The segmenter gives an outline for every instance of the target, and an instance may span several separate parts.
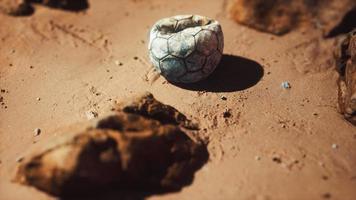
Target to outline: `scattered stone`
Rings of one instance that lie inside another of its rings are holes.
[[[337,149],[339,146],[336,144],[332,144],[332,146],[331,146],[333,149]]]
[[[136,56],[132,59],[137,60],[138,60],[138,57]]]
[[[41,129],[37,128],[34,130],[34,136],[39,136],[41,133]]]
[[[39,101],[42,99],[39,97],[37,97],[36,100]]]
[[[325,193],[321,196],[325,199],[330,199],[331,198],[331,194],[329,193]]]
[[[279,157],[274,157],[273,156],[272,161],[278,164],[282,163],[282,159]]]
[[[7,91],[5,89],[1,89],[1,93],[5,93]]]
[[[281,0],[231,0],[231,3],[229,7],[231,17],[237,22],[243,24],[261,31],[267,32],[278,35],[282,35],[292,30],[302,26],[312,27],[316,27],[323,30],[325,36],[329,36],[331,33],[335,32],[335,28],[342,23],[343,19],[356,5],[356,1],[352,0],[331,0],[326,4],[321,0],[295,0],[291,1]]]
[[[232,116],[231,111],[230,109],[227,110],[223,112],[223,117],[226,118],[230,118]]]
[[[257,161],[261,160],[261,157],[259,156],[255,156],[255,160]]]
[[[150,191],[177,191],[192,182],[194,174],[208,159],[208,153],[204,144],[193,140],[181,129],[174,116],[167,120],[165,116],[172,114],[176,116],[184,116],[172,107],[161,103],[154,99],[152,95],[145,95],[145,98],[126,108],[132,112],[127,112],[123,109],[106,117],[97,120],[82,131],[71,134],[60,134],[62,136],[47,148],[41,147],[42,153],[36,153],[26,159],[20,166],[15,180],[23,184],[29,185],[55,196],[62,197],[81,196],[106,192],[108,188],[117,191],[125,191],[130,190],[135,192]],[[155,104],[152,107],[149,102]]]
[[[87,111],[85,114],[88,120],[90,120],[98,117],[98,113],[94,111]]]
[[[16,162],[20,163],[21,162],[24,160],[24,157],[20,157],[16,159]]]
[[[223,96],[221,96],[221,100],[222,100],[226,101],[227,99],[227,97]]]
[[[282,85],[282,88],[286,89],[290,89],[291,87],[289,82],[285,81],[286,82],[282,82],[281,87]]]
[[[322,177],[323,180],[328,180],[330,178],[328,176],[324,175]]]

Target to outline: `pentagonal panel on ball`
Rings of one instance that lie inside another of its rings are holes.
[[[167,79],[172,81],[176,81],[178,77],[182,76],[185,72],[186,74],[186,70],[184,62],[181,58],[179,58],[169,55],[160,61],[160,67],[162,75],[167,78]]]
[[[167,40],[162,38],[156,38],[152,40],[151,47],[151,51],[154,56],[159,59],[160,59],[168,55],[168,47]]]
[[[197,82],[203,79],[205,76],[202,71],[198,71],[196,72],[189,72],[183,76],[179,78],[179,81],[183,83],[192,83]]]
[[[218,50],[214,50],[216,51],[214,52],[208,57],[207,58],[205,65],[203,69],[203,72],[207,74],[209,74],[213,72],[219,63],[221,59],[222,55],[221,54]]]
[[[185,32],[179,32],[171,37],[168,41],[169,49],[169,53],[172,55],[183,58],[186,57],[194,51],[195,45],[194,38],[192,35],[184,33]]]
[[[217,48],[218,42],[215,33],[209,30],[202,30],[195,36],[196,42],[196,47],[198,51],[205,55],[211,55]]]
[[[159,65],[159,60],[153,56],[151,52],[149,54],[149,58],[151,62],[155,68],[157,70],[159,71],[157,72],[161,72]]]
[[[195,51],[185,59],[188,72],[189,71],[196,71],[202,69],[204,65],[206,58],[206,56],[201,54],[196,51]]]

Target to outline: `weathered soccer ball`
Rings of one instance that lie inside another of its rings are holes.
[[[221,27],[217,21],[198,15],[180,15],[162,19],[155,23],[150,32],[149,47],[149,56],[152,63],[159,73],[165,77],[169,81],[177,83],[191,83],[199,81],[209,76],[215,69],[219,63],[222,56],[224,43],[223,35]]]

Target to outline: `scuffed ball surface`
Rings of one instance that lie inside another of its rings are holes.
[[[162,19],[155,23],[150,32],[149,47],[149,56],[152,63],[157,70],[169,81],[177,83],[192,83],[197,82],[209,76],[215,69],[221,60],[224,44],[224,39],[222,30],[220,25],[217,21],[198,15],[179,15],[172,17]]]

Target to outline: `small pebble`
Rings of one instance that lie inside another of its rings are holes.
[[[225,112],[224,110],[223,117],[226,118],[227,118],[231,117],[232,114],[231,114],[230,110],[226,110]]]
[[[282,82],[281,87],[282,85],[282,88],[286,89],[290,89],[291,87],[289,82],[285,81],[286,82]]]
[[[87,111],[85,114],[88,120],[94,119],[94,118],[98,117],[98,113],[97,113],[93,111]]]
[[[39,97],[37,97],[36,100],[39,101],[42,99]]]
[[[25,159],[22,157],[20,157],[16,159],[16,162],[20,163],[21,162]]]
[[[321,196],[326,199],[330,199],[331,198],[331,194],[330,193],[326,193]]]
[[[255,160],[257,161],[261,160],[261,157],[259,156],[255,156]]]
[[[221,96],[221,99],[225,101],[228,99],[224,96]]]
[[[336,144],[332,144],[332,146],[330,146],[334,149],[337,149],[338,147],[338,145]]]
[[[41,129],[37,128],[34,130],[34,136],[39,136],[41,133]]]

